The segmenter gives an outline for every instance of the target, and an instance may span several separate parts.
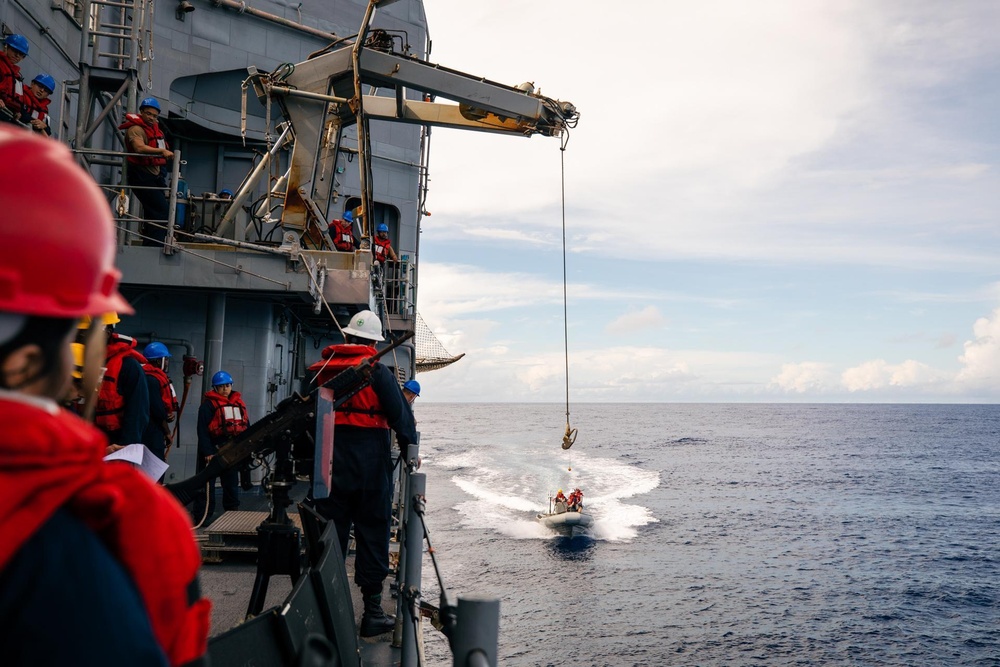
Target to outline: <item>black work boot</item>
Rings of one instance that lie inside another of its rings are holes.
[[[360,637],[372,637],[393,631],[395,624],[395,619],[385,614],[381,606],[381,594],[363,595],[364,608],[359,631]]]

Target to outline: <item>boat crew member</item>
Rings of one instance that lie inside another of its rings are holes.
[[[119,316],[114,312],[104,314],[100,319],[105,328],[107,349],[104,374],[99,387],[94,424],[106,434],[110,443],[109,452],[129,444],[143,442],[143,434],[149,421],[149,394],[142,366],[147,360],[136,350],[136,342],[133,338],[116,332],[114,327],[121,322]],[[78,327],[78,342],[82,343],[91,324],[91,318],[83,318]]]
[[[47,74],[41,73],[34,78],[22,96],[23,105],[20,118],[21,122],[28,126],[35,132],[51,136],[48,111],[51,102],[50,98],[55,88],[55,81],[53,77]]]
[[[227,371],[219,370],[211,378],[212,390],[206,393],[198,414],[198,460],[195,472],[203,470],[222,445],[248,428],[249,422],[247,408],[239,392],[233,390],[233,378]],[[239,471],[233,467],[219,474],[223,496],[222,501],[225,512],[239,509]],[[196,523],[200,525],[214,514],[215,502],[215,478],[207,483],[207,494],[197,494],[193,508],[193,516]]]
[[[128,113],[118,129],[126,130],[125,143],[127,150],[138,155],[129,155],[127,159],[128,167],[127,172],[129,184],[137,187],[132,190],[142,205],[144,218],[156,223],[142,226],[142,245],[163,246],[166,236],[166,228],[169,212],[169,202],[166,195],[166,166],[173,156],[159,122],[161,108],[157,98],[147,97],[140,102],[138,114]]]
[[[233,200],[234,193],[228,188],[223,188],[225,189],[221,190],[218,196],[220,200]]]
[[[377,227],[377,231],[376,236],[373,241],[372,249],[374,261],[379,262],[384,264],[387,261],[397,262],[398,258],[391,246],[388,234],[388,226],[384,223],[380,223]]]
[[[554,513],[563,513],[567,511],[567,499],[562,489],[559,489],[554,499]]]
[[[210,601],[201,598],[198,580],[200,556],[185,513],[172,496],[129,465],[103,462],[107,440],[101,432],[55,402],[65,396],[73,366],[72,342],[78,317],[111,311],[132,312],[117,288],[120,274],[115,267],[115,227],[104,195],[63,146],[19,129],[0,127],[0,198],[12,223],[0,225],[0,376],[0,535],[0,651],[5,667],[49,665],[202,665],[209,631]]]
[[[568,507],[569,511],[578,512],[582,511],[583,501],[583,493],[579,488],[575,488],[571,493],[568,499]]]
[[[353,252],[356,246],[353,234],[353,214],[349,211],[345,211],[342,219],[332,219],[328,227],[328,232],[336,250],[348,252]]]
[[[171,443],[170,423],[175,420],[179,406],[175,390],[167,373],[171,354],[163,343],[154,340],[144,348],[143,354],[147,362],[142,367],[145,374],[149,399],[149,421],[143,436],[143,442],[153,454],[162,460],[166,461],[166,453]]]
[[[420,396],[421,387],[418,381],[412,379],[404,382],[402,389],[404,397],[408,403],[412,406],[416,398]]]
[[[29,51],[29,41],[21,34],[11,34],[4,39],[4,48],[0,55],[0,120],[15,123],[20,115],[23,103],[24,86],[19,64],[27,55]]]
[[[359,632],[362,637],[373,637],[393,630],[394,619],[386,615],[381,606],[383,583],[389,571],[389,541],[390,537],[393,463],[391,453],[390,429],[396,432],[401,449],[416,441],[417,436],[412,413],[392,372],[380,362],[372,368],[370,385],[363,389],[338,409],[335,415],[333,473],[331,490],[328,498],[315,501],[318,511],[336,525],[342,552],[346,555],[350,530],[353,524],[356,541],[355,582],[361,589],[364,606]],[[315,384],[321,384],[376,353],[372,343],[384,340],[381,321],[372,311],[364,310],[353,316],[348,326],[343,329],[346,340],[344,344],[330,345],[322,351],[322,360],[310,366],[309,370],[317,373]]]

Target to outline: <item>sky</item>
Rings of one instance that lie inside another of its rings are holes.
[[[565,213],[569,402],[877,402],[978,403],[1000,399],[1000,41],[995,39],[1000,3],[968,1],[735,0],[542,3],[525,1],[425,0],[434,62],[511,85],[531,80],[544,95],[575,103],[582,115],[562,154],[559,139],[512,137],[442,129],[432,131],[429,194],[421,233],[418,310],[449,352],[467,356],[448,368],[419,375],[425,401],[565,401],[567,392],[563,307],[563,209]]]

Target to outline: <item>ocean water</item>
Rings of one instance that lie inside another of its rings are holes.
[[[427,524],[446,588],[456,595],[486,595],[501,599],[500,664],[509,665],[943,665],[1000,666],[1000,405],[835,405],[601,404],[571,405],[571,423],[580,434],[569,452],[559,447],[566,422],[564,405],[421,403],[416,408],[427,487]],[[590,536],[558,537],[532,520],[557,489],[581,488],[595,521]],[[427,640],[427,665],[451,665],[444,638],[435,632]],[[429,559],[425,556],[423,595],[436,604],[439,589]]]

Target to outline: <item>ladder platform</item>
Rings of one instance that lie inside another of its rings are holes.
[[[117,92],[125,83],[134,77],[138,92],[142,90],[142,86],[134,70],[105,67],[81,63],[81,68],[89,77],[89,84],[91,91]]]
[[[244,511],[236,510],[225,512],[202,532],[199,539],[203,562],[221,562],[223,552],[257,553],[258,548],[257,527],[268,518],[270,512],[260,511]],[[301,530],[301,521],[298,514],[288,514],[291,523]]]

